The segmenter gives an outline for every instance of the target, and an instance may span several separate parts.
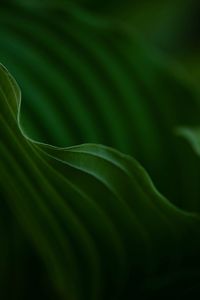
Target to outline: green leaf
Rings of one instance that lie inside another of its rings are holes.
[[[177,70],[172,62],[122,24],[119,19],[113,21],[108,9],[112,1],[105,3],[105,17],[85,10],[85,0],[79,6],[71,1],[41,1],[7,0],[0,3],[0,59],[8,68],[20,84],[23,96],[23,103],[21,108],[20,89],[11,75],[2,67],[0,73],[0,117],[0,186],[2,196],[0,218],[1,231],[0,270],[0,294],[3,299],[67,299],[71,300],[132,299],[183,297],[199,291],[199,215],[199,187],[200,169],[199,160],[174,133],[174,129],[181,126],[189,128],[198,126],[200,113],[199,104],[199,92],[184,78],[182,70]],[[142,164],[154,180],[158,188],[170,201],[158,193],[146,172],[137,161]],[[164,25],[153,29],[153,35],[160,31],[166,43],[166,36],[163,32]],[[169,1],[167,19],[172,17],[174,2]],[[148,19],[154,15],[142,9],[142,18]],[[144,27],[151,31],[156,21]],[[139,14],[133,24],[141,23]],[[98,1],[93,5],[104,5]],[[115,4],[119,10],[119,0]],[[168,23],[161,19],[162,24]]]
[[[169,294],[173,291],[178,294],[187,290],[192,285],[188,280],[191,268],[196,270],[199,263],[199,242],[197,238],[199,231],[199,219],[196,215],[185,212],[177,208],[158,193],[146,172],[134,159],[111,148],[95,144],[84,144],[67,148],[60,148],[32,140],[24,133],[20,123],[21,101],[20,89],[15,81],[5,68],[0,66],[0,133],[1,137],[0,152],[1,157],[0,166],[0,186],[2,191],[4,208],[1,212],[2,220],[6,213],[9,220],[15,224],[14,228],[20,238],[14,252],[18,260],[22,258],[20,254],[22,250],[28,258],[33,250],[45,266],[45,277],[53,283],[51,290],[57,293],[56,299],[112,299],[120,299],[153,295],[158,295],[163,291]],[[17,270],[11,265],[14,279],[16,275],[20,277],[22,285],[18,293],[27,297],[23,281],[27,274],[22,268],[19,275]],[[194,271],[193,276],[192,287],[197,281],[199,272]],[[5,283],[3,290],[5,297],[9,298],[9,291]],[[4,272],[4,283],[8,279],[8,263]],[[13,236],[8,234],[7,238],[12,244]],[[8,227],[2,227],[5,236],[8,231]],[[186,281],[185,289],[179,285]],[[39,274],[37,269],[32,272]],[[19,265],[23,264],[22,260]]]
[[[196,153],[196,154],[200,155],[200,130],[197,126],[197,128],[193,128],[181,127],[176,130],[176,133],[184,138],[189,142],[193,149]]]
[[[0,5],[0,60],[11,72],[20,84],[23,91],[23,102],[21,122],[26,133],[34,139],[59,146],[73,145],[87,142],[105,144],[135,157],[148,171],[161,192],[175,204],[184,209],[192,211],[199,211],[199,172],[193,157],[189,157],[185,148],[173,133],[174,129],[178,126],[198,126],[200,112],[199,101],[199,95],[177,70],[173,70],[171,61],[126,28],[119,22],[93,14],[85,9],[68,1],[14,1],[3,1]],[[188,206],[188,198],[193,199]]]

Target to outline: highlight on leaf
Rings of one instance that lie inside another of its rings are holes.
[[[188,289],[197,285],[199,274],[199,217],[181,210],[168,201],[157,191],[145,170],[131,157],[109,147],[96,144],[84,144],[67,148],[60,148],[33,140],[25,135],[20,124],[21,92],[16,82],[2,65],[0,71],[0,133],[1,137],[0,152],[0,185],[2,192],[2,204],[1,217],[3,234],[1,238],[3,247],[1,251],[3,272],[1,291],[8,298],[12,293],[7,283],[11,270],[14,287],[16,279],[18,288],[14,290],[22,300],[27,298],[26,282],[33,280],[36,287],[33,292],[34,297],[39,292],[48,299],[72,299],[76,300],[83,299],[124,299],[124,298],[157,296],[164,292],[166,295],[186,293]],[[6,260],[7,255],[11,256],[14,250],[15,264],[11,265]],[[30,264],[31,274],[24,266],[24,256]],[[10,221],[8,228],[5,217]],[[187,279],[191,277],[192,268],[192,282]],[[34,263],[39,268],[33,268]],[[11,243],[14,248],[10,249]]]
[[[184,138],[191,146],[198,156],[199,154],[200,156],[200,128],[181,127],[176,129],[176,133],[180,136]]]
[[[200,209],[198,204],[200,195],[198,178],[200,168],[196,168],[196,161],[192,156],[188,157],[187,150],[179,144],[179,139],[173,135],[173,130],[179,126],[197,126],[199,122],[200,109],[199,102],[199,94],[176,68],[171,68],[171,61],[143,39],[141,35],[123,25],[118,18],[114,21],[108,7],[113,8],[112,1],[95,2],[91,1],[59,1],[55,0],[47,1],[38,1],[9,0],[0,2],[0,60],[10,71],[20,84],[23,91],[23,102],[21,120],[24,130],[28,136],[36,140],[62,147],[68,145],[72,145],[89,142],[107,145],[134,157],[143,165],[155,182],[160,191],[176,205],[183,209],[190,211],[196,211]],[[175,6],[177,11],[180,6],[173,1],[169,1],[163,6],[170,12]],[[135,8],[146,7],[146,15],[152,15],[148,2],[144,5],[134,3]],[[95,6],[103,9],[101,14],[95,13]],[[127,1],[127,14],[132,4]],[[120,10],[119,1],[115,2],[116,9]],[[192,200],[188,207],[188,200],[192,194]],[[161,2],[157,6],[163,7]],[[124,0],[122,5],[125,10]]]
[[[0,3],[0,60],[6,67],[0,66],[0,187],[1,191],[0,228],[0,295],[1,299],[96,300],[195,298],[199,294],[200,266],[199,216],[200,208],[200,170],[199,157],[192,152],[190,146],[174,134],[174,129],[180,128],[179,132],[189,140],[195,151],[199,153],[198,132],[200,113],[200,93],[176,64],[150,44],[153,38],[156,45],[169,46],[174,53],[178,47],[182,51],[190,35],[195,36],[193,11],[196,5],[191,1],[170,0],[166,3],[158,1],[141,1],[141,3],[126,1],[54,0],[7,0]],[[181,37],[181,18],[188,21]],[[20,83],[23,101],[21,106],[21,92],[14,78]],[[196,61],[192,55],[192,65]],[[156,190],[150,176],[156,184]]]

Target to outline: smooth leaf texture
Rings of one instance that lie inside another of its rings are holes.
[[[193,127],[199,125],[200,112],[199,105],[199,91],[183,77],[177,69],[172,68],[170,60],[144,41],[118,20],[113,21],[108,9],[112,1],[102,6],[101,17],[96,15],[91,8],[85,9],[85,4],[92,1],[69,1],[8,0],[0,2],[0,60],[11,72],[20,84],[23,96],[22,108],[20,90],[16,82],[4,67],[0,67],[0,173],[1,201],[0,298],[5,299],[61,299],[65,300],[142,299],[194,297],[195,293],[199,294],[200,266],[199,247],[200,173],[199,158],[194,155],[189,146],[174,133],[177,127]],[[137,161],[145,167],[158,188],[170,201],[166,200],[155,188],[146,172]],[[115,1],[118,10],[120,1]],[[127,13],[130,8],[127,0]]]
[[[199,127],[193,128],[181,127],[176,130],[176,132],[177,134],[184,138],[189,142],[193,149],[196,153],[196,154],[200,155],[200,131]]]
[[[20,84],[23,91],[24,104],[22,108],[22,124],[28,135],[34,139],[59,146],[71,145],[88,142],[106,144],[135,157],[148,171],[158,186],[160,191],[178,206],[189,211],[199,211],[199,171],[198,162],[188,151],[174,133],[174,129],[178,126],[197,126],[199,122],[199,93],[175,70],[170,67],[170,61],[136,35],[119,23],[111,22],[109,18],[100,17],[85,10],[82,2],[82,7],[75,5],[70,1],[8,1],[1,2],[0,17],[0,60],[12,73]]]
[[[87,144],[66,148],[57,148],[49,145],[36,142],[26,136],[20,125],[20,110],[21,102],[19,86],[2,65],[0,71],[0,101],[1,109],[0,128],[1,142],[0,146],[1,160],[1,187],[5,209],[1,211],[1,218],[2,224],[6,214],[9,220],[16,219],[16,232],[21,235],[17,242],[19,252],[15,253],[21,260],[21,250],[25,250],[29,241],[49,272],[45,275],[47,281],[51,279],[58,298],[63,299],[127,299],[137,296],[158,295],[164,292],[168,295],[184,293],[198,284],[199,220],[197,216],[179,210],[158,193],[143,168],[132,158],[108,147],[92,144]],[[3,265],[7,256],[6,249],[10,251],[9,243],[13,236],[2,236],[2,246],[1,254]],[[20,276],[23,284],[23,278],[27,276],[23,269],[15,269],[11,266],[14,278]],[[6,289],[10,272],[6,269],[3,277],[4,283],[1,289]],[[25,292],[21,286],[18,293]],[[189,280],[192,269],[192,282]],[[9,229],[2,227],[3,232]]]

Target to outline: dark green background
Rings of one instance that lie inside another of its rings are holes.
[[[85,143],[95,143],[107,145],[134,157],[146,169],[159,191],[172,203],[186,212],[198,213],[200,209],[199,197],[200,193],[200,169],[199,158],[187,142],[175,133],[178,127],[197,127],[200,123],[200,112],[199,81],[200,69],[199,18],[198,1],[92,1],[21,1],[0,1],[0,61],[11,73],[17,81],[22,91],[21,124],[25,133],[34,140],[62,147]],[[173,295],[173,290],[179,296],[199,291],[198,280],[199,270],[194,269],[194,260],[198,261],[198,254],[188,254],[188,244],[198,242],[200,236],[195,234],[188,238],[188,232],[184,243],[174,251],[182,251],[180,262],[173,252],[169,232],[159,245],[159,219],[153,222],[153,213],[141,204],[140,209],[136,210],[138,217],[152,221],[152,243],[157,245],[158,266],[146,276],[140,268],[133,269],[124,286],[127,287],[118,294],[113,292],[117,286],[111,266],[105,273],[106,287],[98,299],[139,299],[145,297],[167,297]],[[4,225],[3,233],[8,241],[8,249],[13,248],[6,264],[2,258],[6,276],[2,273],[2,289],[3,299],[30,299],[44,295],[44,299],[95,299],[89,292],[89,279],[80,293],[73,297],[60,293],[54,278],[52,287],[49,278],[53,270],[50,263],[48,273],[43,265],[44,256],[36,254],[35,246],[24,237],[24,230],[15,229],[15,223],[3,201],[1,218]],[[95,183],[87,178],[77,179],[80,175],[67,170],[66,174],[78,185],[87,190],[90,185],[92,197],[109,199],[110,195],[98,186],[98,195],[95,194]],[[103,174],[107,180],[117,186],[119,179],[114,171]],[[130,195],[124,191],[127,183],[125,178],[119,182],[125,194],[124,198],[139,199],[130,188]],[[61,217],[59,213],[56,218],[64,229],[67,216]],[[67,189],[61,193],[64,199],[74,199]],[[168,268],[167,251],[175,266]],[[34,186],[34,179],[30,168],[27,175]],[[64,271],[62,279],[55,279],[65,283],[67,270],[63,267]],[[131,261],[134,254],[137,260],[137,254],[132,251],[126,259]],[[134,230],[130,229],[130,239],[134,245]],[[109,248],[107,241],[102,246],[102,253]],[[20,154],[15,153],[16,160],[21,165]],[[1,187],[5,186],[5,178],[1,176]],[[92,168],[102,171],[92,162]],[[45,186],[40,193],[45,194]],[[54,251],[59,258],[59,250]],[[105,265],[110,260],[105,257]],[[83,264],[81,270],[88,267]],[[18,176],[13,172],[13,178]],[[3,126],[0,133],[4,133]]]

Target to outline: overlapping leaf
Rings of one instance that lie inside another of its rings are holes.
[[[63,299],[122,299],[136,295],[147,295],[153,293],[159,293],[161,288],[172,291],[168,285],[166,275],[175,279],[172,283],[179,294],[180,287],[176,285],[176,271],[184,270],[183,276],[188,276],[188,258],[189,256],[189,267],[197,268],[198,260],[198,240],[199,222],[197,217],[179,210],[162,197],[155,189],[144,169],[133,159],[114,150],[101,145],[87,144],[66,148],[57,148],[49,145],[36,142],[25,136],[20,125],[20,91],[15,81],[2,66],[0,72],[1,94],[1,119],[1,188],[3,192],[3,202],[9,213],[9,219],[16,218],[18,231],[25,233],[26,239],[22,242],[26,245],[28,239],[49,270],[50,276]],[[148,287],[149,280],[158,275],[164,283]],[[190,245],[185,247],[185,238]],[[166,267],[160,269],[164,264]]]
[[[2,207],[1,220],[2,236],[1,267],[2,271],[1,292],[4,299],[34,299],[39,296],[49,299],[128,299],[146,297],[181,295],[198,290],[199,276],[199,224],[198,217],[180,210],[165,199],[157,192],[143,168],[130,157],[110,148],[94,144],[103,143],[134,156],[146,167],[164,194],[180,207],[194,211],[199,211],[199,175],[198,160],[173,132],[176,127],[182,125],[192,126],[199,124],[199,95],[177,74],[173,74],[168,64],[155,50],[145,45],[125,29],[104,19],[92,15],[69,2],[7,1],[1,3],[0,18],[0,59],[10,69],[22,86],[24,102],[20,109],[20,91],[13,78],[1,67],[1,102],[0,137]],[[59,148],[39,143],[33,140],[61,146],[79,144],[88,142],[94,143],[64,148]]]
[[[22,123],[28,134],[38,140],[61,146],[72,145],[85,142],[102,143],[116,148],[135,157],[146,167],[163,193],[179,206],[192,211],[198,210],[199,188],[197,162],[193,156],[188,159],[189,153],[172,132],[178,126],[190,126],[197,125],[200,113],[199,108],[199,96],[191,86],[177,74],[173,74],[168,64],[152,47],[146,45],[137,38],[116,24],[110,23],[108,19],[103,19],[89,13],[68,1],[56,1],[46,2],[32,1],[28,3],[23,1],[7,1],[1,3],[0,18],[0,54],[1,60],[18,80],[23,90],[24,100],[22,119]],[[192,194],[193,201],[187,203]]]

